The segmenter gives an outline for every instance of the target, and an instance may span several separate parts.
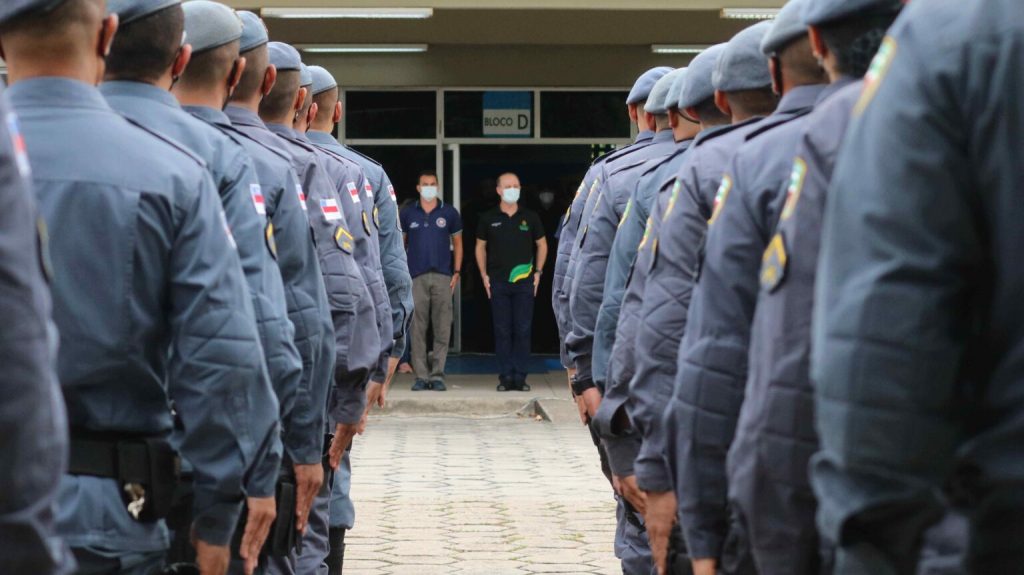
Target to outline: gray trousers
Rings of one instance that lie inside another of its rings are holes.
[[[435,272],[429,272],[413,278],[414,313],[410,331],[411,335],[411,362],[416,378],[426,381],[445,380],[445,364],[449,345],[453,314],[453,300],[450,286],[451,276]],[[428,324],[433,328],[433,342],[432,349],[428,357],[427,344]]]

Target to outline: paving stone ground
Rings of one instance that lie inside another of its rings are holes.
[[[542,422],[520,418],[400,417],[390,415],[371,418],[367,434],[357,440],[353,453],[353,494],[357,510],[356,528],[347,534],[346,575],[427,574],[510,575],[537,573],[610,574],[622,572],[613,554],[614,504],[588,433],[579,424]]]

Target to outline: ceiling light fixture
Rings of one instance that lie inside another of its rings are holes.
[[[340,18],[353,19],[427,19],[433,16],[433,8],[264,8],[260,11],[263,18],[304,19],[336,19]]]
[[[700,53],[710,47],[708,45],[686,44],[680,45],[656,44],[651,46],[651,51],[655,54],[688,54],[695,55]]]
[[[422,53],[428,50],[428,44],[404,44],[378,45],[342,44],[336,45],[322,44],[320,45],[312,44],[306,45],[295,45],[297,49],[305,53],[316,54],[363,54],[386,53]]]
[[[721,11],[721,18],[727,19],[750,20],[768,20],[776,18],[780,9],[752,8],[723,8]]]

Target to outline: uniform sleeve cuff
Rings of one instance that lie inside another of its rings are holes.
[[[332,398],[332,403],[330,415],[333,422],[348,425],[354,425],[359,423],[365,410],[367,402],[365,390],[358,388],[335,388]]]
[[[223,497],[208,491],[195,489],[193,529],[197,538],[211,545],[220,546],[228,545],[241,515],[243,500],[240,493],[237,501],[225,501]]]
[[[250,475],[246,483],[246,497],[263,498],[275,496],[276,488],[276,483],[279,475],[282,459],[279,451],[272,453],[268,453],[254,466]]]
[[[722,538],[704,530],[684,529],[684,535],[689,555],[691,559],[718,559],[721,554],[724,542]]]
[[[673,487],[667,463],[663,458],[659,457],[655,458],[651,457],[639,457],[635,465],[636,474],[638,487],[644,491],[659,492],[673,491]]]
[[[322,461],[323,451],[323,434],[322,425],[313,430],[292,430],[287,433],[285,439],[285,449],[292,463],[302,465],[308,465]]]
[[[609,461],[610,466],[613,474],[619,477],[626,477],[635,475],[635,461],[641,447],[640,438],[635,436],[626,436],[624,437],[605,438],[603,441]]]

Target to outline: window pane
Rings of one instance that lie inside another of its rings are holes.
[[[528,91],[449,91],[444,93],[445,127],[444,133],[446,138],[528,138],[534,136],[533,117],[533,93]]]
[[[629,92],[622,91],[582,92],[566,91],[541,92],[541,138],[629,138],[631,134],[630,124],[625,102]]]
[[[423,171],[436,171],[436,146],[356,146],[352,148],[378,161],[385,169],[394,186],[399,204],[403,204],[418,197],[416,189],[419,174]]]
[[[346,120],[346,139],[432,139],[436,137],[436,91],[347,91],[345,116]]]

